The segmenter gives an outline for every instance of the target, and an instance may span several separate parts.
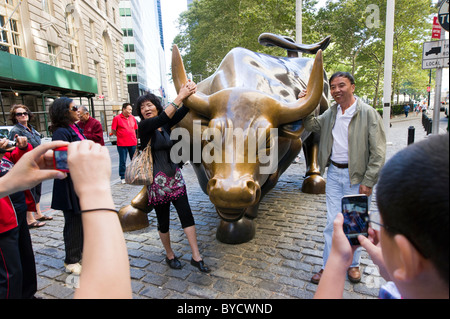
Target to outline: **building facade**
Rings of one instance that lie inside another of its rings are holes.
[[[128,100],[128,91],[123,48],[122,29],[120,25],[119,0],[0,0],[0,49],[0,120],[3,125],[11,125],[8,119],[11,106],[18,103],[27,105],[36,116],[35,121],[31,124],[47,137],[50,133],[49,129],[48,108],[55,98],[66,96],[74,99],[76,104],[82,104],[89,107],[91,114],[101,122],[106,133],[110,131],[110,127],[115,110]]]
[[[149,92],[154,94],[163,98],[167,83],[164,70],[166,65],[164,53],[163,30],[162,24],[160,0],[120,0],[120,12],[123,35],[125,61],[128,85],[130,103],[135,104],[136,99],[140,96]]]

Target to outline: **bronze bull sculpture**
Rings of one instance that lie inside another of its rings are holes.
[[[190,109],[189,114],[177,125],[189,132],[189,157],[202,189],[209,197],[221,219],[216,236],[219,241],[232,244],[247,242],[253,238],[255,233],[254,219],[257,215],[260,201],[277,183],[280,176],[287,169],[303,147],[307,166],[307,172],[302,187],[302,192],[319,194],[325,192],[325,181],[320,175],[317,163],[317,145],[318,137],[304,130],[300,120],[312,112],[321,113],[328,107],[328,85],[323,68],[322,50],[329,44],[329,37],[317,44],[308,46],[296,44],[289,39],[270,34],[262,34],[259,40],[262,45],[278,45],[288,50],[288,58],[278,57],[257,53],[241,48],[235,48],[228,53],[215,73],[198,85],[198,92],[187,99],[184,104]],[[149,226],[147,214],[151,209],[148,205],[147,191],[145,186],[128,207],[122,207],[119,216],[124,230],[134,230]],[[188,80],[178,47],[173,46],[172,69],[174,84],[177,91]],[[317,53],[315,59],[296,57],[298,51]],[[227,137],[226,130],[239,131],[242,144],[238,147],[237,136]],[[204,160],[206,146],[210,147],[206,155],[211,155],[210,149],[214,149],[213,160]],[[276,163],[260,160],[268,151]],[[301,99],[296,99],[302,88],[307,88],[307,95]],[[214,134],[214,148],[210,148],[212,141],[208,139]],[[255,147],[250,141],[259,141]]]

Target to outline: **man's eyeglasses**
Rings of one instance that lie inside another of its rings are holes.
[[[387,231],[392,234],[401,234],[407,238],[416,249],[419,253],[421,253],[426,259],[429,256],[425,253],[423,251],[411,238],[403,233],[399,230],[397,228],[385,225],[380,222],[380,215],[378,211],[374,211],[369,214],[369,217],[370,227],[375,230],[378,231],[380,230],[380,227],[382,227]]]
[[[22,112],[24,113],[18,112],[16,113],[15,114],[16,117],[24,116],[28,116],[29,115],[28,112]]]

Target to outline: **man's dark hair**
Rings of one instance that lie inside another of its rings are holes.
[[[160,98],[153,94],[149,93],[148,94],[140,96],[136,101],[136,112],[139,117],[140,117],[142,121],[144,118],[141,112],[141,106],[144,102],[148,101],[155,105],[157,109],[158,115],[164,110],[162,105],[161,102]]]
[[[67,127],[71,124],[70,115],[69,117],[70,109],[69,111],[70,104],[74,101],[71,99],[66,97],[62,97],[55,100],[51,105],[49,109],[49,113],[51,122],[51,128],[53,132],[58,128],[63,127]]]
[[[351,84],[355,84],[355,82],[354,77],[348,72],[344,72],[340,71],[335,73],[330,77],[329,82],[330,86],[334,78],[339,77],[343,77],[348,78]]]
[[[431,261],[439,272],[442,278],[449,282],[449,247],[448,243],[449,235],[449,134],[443,135],[432,135],[425,140],[411,145],[400,151],[389,160],[381,171],[376,194],[378,207],[387,232],[392,235],[401,234],[405,236],[423,256]]]
[[[126,108],[128,107],[126,106],[130,106],[128,105],[132,106],[132,104],[128,102],[124,103],[122,106],[122,110]]]

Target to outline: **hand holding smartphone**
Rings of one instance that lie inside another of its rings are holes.
[[[351,245],[355,246],[360,244],[358,240],[358,235],[368,236],[369,221],[368,206],[368,197],[362,193],[357,195],[350,195],[342,197],[342,213],[344,216],[344,222],[343,226],[344,232],[348,239]]]

